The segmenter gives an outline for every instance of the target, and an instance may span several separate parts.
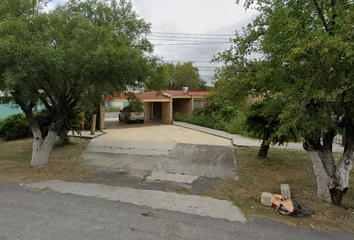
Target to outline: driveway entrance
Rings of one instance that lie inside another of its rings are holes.
[[[109,118],[106,118],[106,129],[104,130],[107,134],[102,135],[97,139],[104,140],[110,140],[133,141],[142,142],[140,141],[153,142],[152,145],[156,145],[160,142],[186,143],[193,144],[209,145],[226,146],[231,147],[232,145],[231,140],[223,138],[185,128],[173,125],[169,125],[162,123],[158,121],[146,121],[143,123],[133,123],[127,124],[123,122],[119,122],[117,115],[107,115],[113,117]]]
[[[221,179],[230,178],[237,179],[236,172],[236,162],[233,154],[231,141],[223,138],[173,125],[169,125],[153,121],[147,121],[143,123],[135,123],[127,124],[120,122],[115,118],[106,118],[106,134],[92,140],[83,155],[87,164],[100,168],[106,172],[104,175],[111,178],[119,176],[131,177],[137,179],[143,179],[149,182],[172,182],[191,186],[196,183],[201,179]]]

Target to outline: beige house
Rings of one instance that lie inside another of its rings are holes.
[[[157,91],[148,92],[144,93],[136,93],[136,96],[144,103],[144,107],[146,116],[146,120],[159,119],[164,123],[171,124],[173,116],[177,114],[187,117],[191,116],[193,110],[198,107],[202,107],[204,104],[203,97],[207,95],[211,91],[207,90],[190,90],[189,92],[187,88],[183,88],[182,90],[164,90],[159,95]],[[114,97],[113,102],[128,102],[127,97],[124,96]]]

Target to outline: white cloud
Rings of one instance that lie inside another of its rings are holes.
[[[234,0],[137,0],[132,0],[135,8],[139,15],[148,22],[152,23],[152,32],[166,32],[195,34],[199,34],[197,35],[167,35],[171,38],[163,37],[158,34],[153,34],[150,38],[152,43],[156,44],[155,49],[156,54],[163,57],[165,61],[179,61],[183,62],[190,61],[195,61],[195,66],[199,67],[201,75],[205,77],[209,84],[211,83],[210,79],[213,75],[214,68],[221,65],[214,63],[208,63],[217,53],[227,49],[230,45],[229,43],[207,44],[195,44],[187,45],[187,41],[191,38],[180,38],[183,37],[195,37],[194,41],[219,42],[227,42],[234,34],[236,30],[239,30],[253,20],[258,12],[250,10],[245,10],[242,3],[237,5]],[[200,34],[208,34],[229,35],[223,36],[199,35]],[[168,44],[181,44],[179,45],[166,45]],[[175,41],[170,40],[175,36]]]
[[[134,8],[145,21],[152,24],[152,32],[154,33],[150,38],[152,43],[156,44],[155,49],[155,53],[167,61],[178,61],[182,62],[195,61],[195,66],[199,67],[201,75],[211,78],[213,74],[214,67],[218,65],[208,63],[217,53],[226,49],[231,45],[227,43],[210,44],[212,42],[228,42],[228,38],[232,37],[237,29],[238,31],[253,20],[258,12],[250,10],[245,11],[242,0],[240,5],[235,4],[235,0],[132,0]],[[198,34],[198,35],[169,35],[162,37],[155,32],[171,33]],[[49,9],[53,9],[57,3],[63,4],[68,0],[54,0],[49,4]],[[190,41],[209,41],[209,44],[200,44],[195,43],[187,45]],[[229,35],[223,36],[199,35],[199,34],[208,34]],[[206,38],[220,38],[221,40]]]
[[[184,32],[198,32],[200,33],[216,31],[221,27],[238,23],[242,23],[246,17],[252,16],[255,12],[249,11],[246,12],[242,5],[237,5],[234,0],[152,0],[132,0],[133,3],[138,13],[147,21],[153,23],[153,31],[167,31],[165,30]]]

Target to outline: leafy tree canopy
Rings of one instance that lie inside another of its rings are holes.
[[[109,1],[91,0],[86,1],[72,0],[65,4],[57,6],[53,11],[46,13],[40,9],[47,2],[40,0],[13,0],[0,2],[0,90],[19,105],[26,114],[35,137],[39,145],[35,147],[39,152],[43,143],[41,136],[36,134],[38,126],[32,115],[32,109],[37,101],[41,100],[53,117],[49,134],[57,133],[66,115],[83,99],[88,99],[92,95],[111,95],[115,92],[121,92],[129,88],[148,86],[157,90],[162,88],[164,83],[163,68],[156,57],[152,55],[153,47],[147,39],[151,26],[138,16],[135,12],[130,1],[123,0],[119,1],[113,0]],[[34,158],[40,158],[33,155],[31,165],[42,165]]]
[[[349,174],[353,164],[354,136],[354,107],[354,70],[353,66],[354,54],[354,3],[349,0],[273,0],[269,1],[261,0],[256,1],[248,0],[245,4],[246,8],[252,7],[257,8],[259,14],[254,21],[242,30],[237,32],[229,49],[215,57],[216,61],[224,62],[225,66],[217,74],[219,90],[227,91],[231,98],[236,101],[246,99],[250,96],[262,96],[273,99],[268,104],[278,104],[282,106],[278,118],[281,125],[279,132],[286,132],[291,128],[297,129],[304,139],[304,149],[308,151],[314,163],[314,168],[318,181],[318,196],[324,200],[338,204],[347,190]],[[332,147],[333,139],[336,133],[343,133],[343,127],[346,138],[346,144],[341,158],[337,165],[333,162]]]
[[[191,90],[202,90],[206,89],[206,81],[202,80],[199,73],[199,69],[197,67],[193,66],[193,62],[187,62],[183,63],[176,63],[178,64],[170,63],[166,63],[165,65],[167,72],[168,78],[168,82],[166,86],[165,87],[169,90],[175,90],[182,89],[182,87],[188,87],[190,91]]]

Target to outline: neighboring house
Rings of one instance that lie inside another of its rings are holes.
[[[159,96],[157,91],[148,92],[144,93],[136,93],[136,96],[144,103],[144,107],[146,116],[146,120],[157,119],[161,119],[162,123],[171,124],[173,116],[177,114],[187,117],[191,116],[194,109],[203,106],[203,97],[209,94],[210,90],[190,90],[189,92],[187,88],[183,88],[183,90],[163,90]],[[114,97],[113,102],[128,102],[127,97],[123,96]]]

